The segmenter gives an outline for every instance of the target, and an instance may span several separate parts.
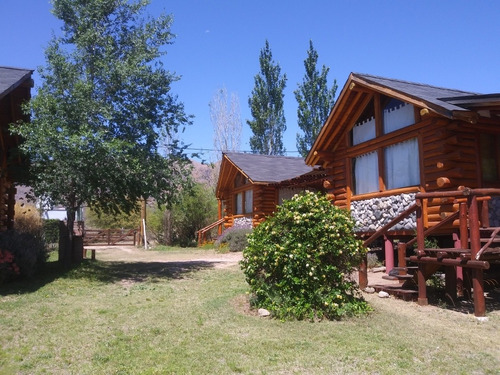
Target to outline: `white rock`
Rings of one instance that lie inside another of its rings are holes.
[[[265,317],[270,316],[270,312],[267,310],[263,308],[259,308],[258,311],[258,315],[261,317]]]
[[[366,287],[363,291],[369,294],[371,294],[375,293],[375,289],[372,287]]]
[[[389,298],[390,295],[386,292],[384,291],[380,291],[378,294],[379,297],[382,298]]]

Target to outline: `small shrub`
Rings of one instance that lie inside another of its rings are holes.
[[[246,228],[237,227],[233,226],[233,227],[226,229],[216,241],[215,244],[216,248],[222,251],[226,249],[232,252],[236,252],[243,251],[247,246],[248,242],[247,237],[252,231],[252,229]]]
[[[9,251],[0,249],[0,286],[4,282],[14,277],[15,276],[20,274],[19,266],[15,263],[13,254]]]
[[[249,235],[247,248],[243,252],[242,267],[252,294],[251,302],[254,307],[262,307],[268,309],[274,317],[281,319],[339,319],[345,316],[354,315],[368,311],[369,307],[360,294],[356,283],[348,277],[360,263],[366,251],[361,241],[355,238],[353,231],[354,223],[347,211],[342,210],[330,203],[324,195],[307,192],[296,196],[278,207],[276,214],[254,229],[253,233]]]
[[[44,238],[46,244],[57,244],[59,241],[59,229],[60,221],[56,219],[48,219],[42,221],[43,234]]]
[[[377,254],[373,252],[369,252],[368,254],[367,252],[367,265],[368,269],[370,269],[376,267],[383,265],[382,264],[378,258]]]

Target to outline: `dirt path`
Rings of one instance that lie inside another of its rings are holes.
[[[98,260],[114,262],[125,262],[129,263],[138,262],[173,262],[178,263],[183,262],[190,263],[206,263],[215,268],[225,268],[237,265],[242,258],[242,252],[231,252],[223,254],[210,250],[188,249],[184,249],[177,251],[153,251],[133,246],[110,246],[108,247],[100,247],[96,248],[96,257]]]

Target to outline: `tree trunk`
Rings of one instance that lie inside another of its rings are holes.
[[[80,236],[75,236],[74,227],[76,212],[76,208],[72,207],[67,207],[66,210],[67,217],[66,226],[61,222],[60,228],[59,249],[59,262],[65,267],[69,268],[72,266],[81,262],[83,258],[83,238]]]

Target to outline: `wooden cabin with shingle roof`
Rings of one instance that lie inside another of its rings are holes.
[[[322,190],[323,171],[317,171],[306,165],[303,158],[229,152],[222,155],[219,177],[216,189],[216,196],[219,202],[219,220],[224,220],[224,227],[228,228],[234,225],[235,220],[245,218],[251,222],[252,226],[256,226],[275,211],[276,207],[285,199],[289,199],[295,194],[305,190]]]
[[[307,165],[323,167],[328,174],[328,192],[334,197],[333,201],[336,205],[352,210],[360,232],[372,233],[412,202],[416,193],[455,190],[462,186],[471,188],[488,187],[500,187],[500,120],[500,94],[485,95],[363,74],[351,73],[339,97],[306,159]],[[458,205],[450,202],[444,206],[440,200],[430,200],[423,214],[426,227],[433,227],[458,209]],[[395,229],[400,234],[413,234],[415,227],[409,222]],[[363,213],[369,206],[373,209],[370,215]],[[387,205],[392,205],[392,213],[386,216],[384,211],[391,211]],[[500,220],[492,215],[491,220]]]
[[[21,106],[31,98],[31,89],[34,85],[31,77],[33,70],[5,67],[0,67],[0,231],[4,231],[13,227],[15,196],[15,191],[14,182],[18,182],[20,177],[20,172],[24,169],[25,163],[17,152],[17,148],[19,144],[19,138],[10,134],[9,129],[10,124],[20,120],[27,120]]]
[[[387,276],[405,281],[402,288],[399,284],[389,290],[395,294],[410,295],[417,292],[419,304],[427,304],[426,280],[439,269],[445,273],[447,295],[454,300],[458,294],[473,296],[475,316],[485,317],[484,276],[493,277],[500,266],[500,94],[480,94],[363,74],[351,73],[306,159],[306,163],[312,167],[322,166],[328,176],[324,184],[334,204],[350,210],[356,222],[356,231],[368,247],[377,239],[384,250],[387,271],[398,271]],[[360,268],[360,286],[364,288],[368,283],[365,263]],[[424,238],[431,235],[439,239],[439,246],[426,247]],[[398,240],[398,267],[394,267],[394,239]],[[408,274],[410,268],[406,266],[406,259],[417,265],[416,274]],[[418,284],[418,292],[410,289]],[[416,244],[416,250],[409,249]]]

